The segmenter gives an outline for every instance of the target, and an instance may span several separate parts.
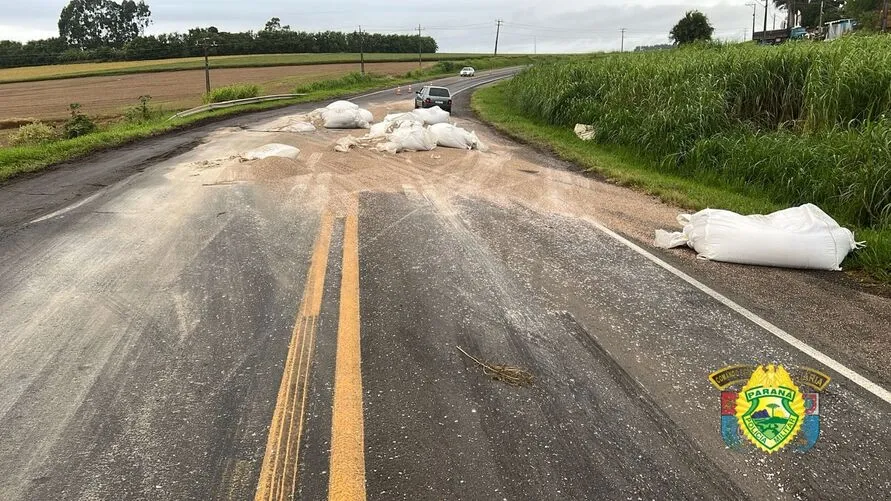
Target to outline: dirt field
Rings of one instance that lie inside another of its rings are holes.
[[[184,109],[201,104],[201,97],[205,89],[204,71],[200,70],[184,71],[70,79],[6,84],[0,84],[0,124],[6,122],[11,125],[17,121],[30,119],[55,120],[67,117],[69,103],[78,102],[86,114],[93,116],[112,116],[120,114],[123,109],[137,104],[138,96],[152,95],[152,104],[168,109]],[[359,70],[357,64],[326,64],[309,66],[286,66],[255,68],[216,69],[211,71],[211,83],[214,87],[247,82],[261,85],[265,94],[292,92],[296,85],[318,80],[334,78]],[[384,74],[402,74],[417,68],[417,62],[399,63],[366,63],[366,71]]]

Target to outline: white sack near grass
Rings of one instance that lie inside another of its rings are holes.
[[[256,160],[271,157],[281,157],[293,159],[296,159],[300,151],[298,148],[292,146],[276,143],[271,143],[248,151],[241,155],[240,156],[246,160]]]
[[[684,214],[678,216],[678,222],[683,225],[683,231],[670,233],[663,230],[656,230],[656,246],[663,248],[677,247],[685,244],[694,249],[702,259],[744,264],[828,270],[841,270],[840,265],[849,252],[860,247],[851,231],[843,227],[814,204],[806,204],[765,215],[741,215],[727,210],[705,209],[692,215]]]
[[[588,141],[593,140],[596,136],[596,131],[593,125],[583,124],[576,124],[574,128],[574,132],[580,139],[584,141]]]

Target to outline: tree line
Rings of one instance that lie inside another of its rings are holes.
[[[292,31],[290,26],[282,26],[278,18],[272,18],[261,30],[242,32],[223,32],[214,27],[194,28],[185,33],[174,33],[145,36],[142,30],[151,23],[149,7],[141,1],[124,0],[119,4],[111,0],[72,0],[62,11],[59,22],[59,37],[27,42],[0,41],[0,67],[15,67],[90,61],[94,62],[175,58],[203,55],[205,45],[212,55],[237,55],[283,53],[335,53],[358,52],[361,48],[366,52],[389,53],[416,53],[419,49],[425,53],[435,53],[438,48],[436,41],[430,36],[327,31],[321,32]]]

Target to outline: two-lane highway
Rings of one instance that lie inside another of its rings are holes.
[[[312,105],[248,115],[154,139],[0,187],[0,308],[0,499],[54,500],[59,499],[346,499],[884,499],[891,488],[891,433],[887,350],[891,300],[861,291],[827,274],[701,263],[682,250],[661,253],[646,246],[654,228],[671,226],[677,210],[634,191],[597,181],[494,133],[467,112],[469,88],[503,72],[442,80],[456,93],[454,118],[459,125],[476,130],[490,151],[434,150],[393,155],[360,148],[342,154],[332,150],[336,139],[363,131],[286,132],[284,126]],[[833,378],[820,400],[821,437],[806,454],[727,449],[721,435],[721,396],[706,377],[724,365],[769,363],[815,367]],[[355,99],[379,120],[388,112],[411,109],[411,96],[387,91]],[[272,142],[299,147],[298,159],[243,160],[239,154]],[[523,369],[532,376],[532,385],[514,386],[491,377],[479,363]]]

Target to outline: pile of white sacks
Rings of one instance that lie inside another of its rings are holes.
[[[346,136],[335,143],[335,151],[347,152],[352,146],[372,147],[378,151],[392,153],[407,151],[429,151],[438,146],[471,150],[471,149],[486,150],[485,146],[474,133],[449,123],[450,114],[436,106],[428,109],[417,109],[411,112],[387,115],[382,122],[370,126],[369,133],[361,137]]]

